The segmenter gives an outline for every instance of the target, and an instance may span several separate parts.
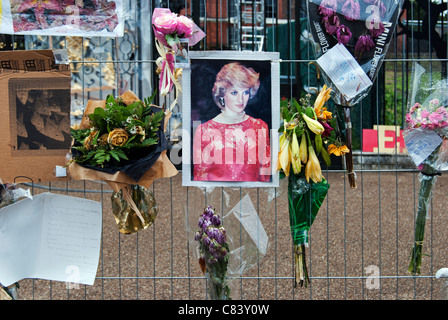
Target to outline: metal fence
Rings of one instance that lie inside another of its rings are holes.
[[[80,286],[38,279],[20,280],[19,299],[126,299],[206,299],[208,284],[198,265],[192,233],[197,218],[206,204],[210,204],[224,214],[245,200],[252,204],[267,235],[268,242],[267,251],[247,258],[251,266],[244,274],[234,277],[231,283],[233,299],[301,299],[308,300],[342,299],[355,300],[364,299],[421,300],[440,299],[444,280],[435,278],[436,270],[448,266],[446,192],[448,181],[444,175],[438,178],[426,227],[422,275],[414,276],[407,272],[413,239],[419,185],[418,172],[411,166],[406,166],[406,156],[398,153],[362,152],[362,130],[385,124],[403,127],[411,61],[430,64],[435,72],[446,72],[447,57],[446,2],[439,3],[404,1],[405,11],[379,76],[368,98],[358,106],[353,118],[354,134],[357,140],[356,167],[358,186],[355,190],[349,187],[343,167],[324,170],[331,189],[311,229],[307,258],[311,282],[309,287],[294,287],[293,249],[290,234],[285,180],[280,182],[280,188],[199,188],[182,186],[181,172],[175,177],[156,180],[151,188],[157,202],[159,213],[153,226],[134,234],[119,234],[111,210],[111,189],[104,183],[91,181],[74,181],[24,184],[35,194],[48,191],[99,200],[103,208],[103,227],[100,259],[96,280],[93,286]],[[84,106],[88,99],[103,99],[109,93],[116,95],[130,89],[140,97],[149,96],[157,85],[155,54],[150,18],[154,7],[165,6],[192,17],[208,36],[194,50],[253,50],[276,51],[281,53],[281,96],[297,97],[300,91],[310,87],[314,75],[308,63],[314,59],[310,44],[306,41],[307,21],[304,1],[240,1],[208,0],[199,1],[125,1],[126,30],[124,38],[25,37],[26,49],[67,48],[70,56],[72,71],[73,108]],[[174,110],[168,133],[182,126],[180,108]],[[235,237],[234,245],[242,247],[246,246],[245,237]],[[169,105],[173,96],[159,97],[158,103]]]

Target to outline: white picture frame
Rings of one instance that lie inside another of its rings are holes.
[[[182,180],[182,186],[213,187],[279,187],[279,177],[276,171],[278,148],[278,129],[280,125],[280,81],[279,52],[224,51],[190,51],[189,56],[190,63],[188,68],[183,69],[182,76]],[[270,176],[269,181],[233,181],[195,180],[193,172],[194,167],[193,152],[193,144],[195,132],[198,125],[206,122],[221,112],[213,101],[212,88],[216,75],[224,64],[238,62],[253,69],[260,74],[260,86],[254,99],[250,99],[245,110],[247,115],[264,121],[267,125],[268,129],[270,153]]]

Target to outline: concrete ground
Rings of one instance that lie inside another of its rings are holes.
[[[325,173],[331,188],[310,231],[311,240],[307,255],[311,286],[294,288],[292,249],[287,202],[286,181],[281,181],[279,188],[258,189],[218,188],[205,191],[195,187],[181,187],[181,173],[172,178],[156,180],[151,189],[156,199],[159,211],[155,225],[131,235],[119,234],[111,210],[110,191],[107,185],[89,181],[54,182],[50,184],[51,191],[103,201],[103,221],[102,246],[96,281],[93,286],[82,286],[68,290],[65,282],[27,279],[20,281],[19,299],[53,299],[57,300],[78,299],[119,299],[130,300],[207,299],[206,282],[197,262],[196,246],[192,237],[198,218],[206,203],[214,206],[218,211],[227,213],[244,199],[249,201],[260,218],[259,232],[265,230],[268,240],[266,254],[258,254],[253,250],[255,246],[240,225],[234,225],[230,218],[224,222],[234,249],[241,249],[232,258],[233,263],[253,264],[250,268],[231,282],[233,299],[329,300],[379,300],[439,299],[442,280],[433,278],[437,270],[448,266],[448,237],[446,208],[448,180],[446,176],[439,177],[435,189],[431,211],[427,220],[424,247],[422,274],[414,278],[407,271],[412,242],[419,184],[418,175],[413,172],[357,172],[357,189],[350,189],[344,172]],[[37,193],[49,191],[35,186],[32,192]],[[103,193],[89,191],[103,188]]]

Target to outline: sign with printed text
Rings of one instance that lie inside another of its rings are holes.
[[[392,154],[396,153],[403,154],[407,153],[405,142],[403,136],[403,130],[401,130],[399,126],[376,125],[371,129],[363,129],[363,138],[362,151],[365,152],[388,153]]]

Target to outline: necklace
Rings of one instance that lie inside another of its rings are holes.
[[[239,122],[244,119],[245,115],[246,115],[244,110],[240,113],[238,113],[236,117],[229,117],[224,114],[225,111],[223,110],[221,110],[221,115],[225,120],[233,123],[235,122]]]

